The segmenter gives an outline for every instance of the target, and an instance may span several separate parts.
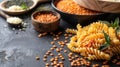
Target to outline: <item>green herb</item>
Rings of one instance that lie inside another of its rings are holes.
[[[24,1],[21,5],[22,9],[26,10],[28,7],[26,3]]]
[[[112,28],[116,29],[120,28],[119,22],[120,24],[119,19],[120,18],[116,18],[114,22],[112,20],[111,23],[107,21],[105,21],[99,20],[99,21],[104,23],[108,25],[110,27],[114,27]]]
[[[116,18],[114,22],[112,20],[111,24],[111,28],[112,27],[115,29],[119,28],[119,18]]]
[[[109,47],[110,45],[111,40],[110,39],[109,35],[106,35],[108,34],[103,31],[104,37],[105,35],[105,40],[106,40],[105,44],[101,45],[99,49],[99,50],[103,50]]]

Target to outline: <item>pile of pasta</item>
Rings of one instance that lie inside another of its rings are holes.
[[[89,59],[90,60],[110,60],[112,56],[117,55],[119,55],[120,53],[120,32],[116,32],[116,28],[115,30],[114,28],[109,26],[105,23],[99,21],[97,22],[91,23],[90,25],[83,27],[79,24],[77,26],[77,30],[73,29],[67,29],[66,31],[67,33],[71,33],[75,34],[72,38],[71,36],[70,43],[67,44],[67,47],[72,51],[78,53],[83,56]],[[103,31],[109,36],[111,41],[110,46],[109,46],[104,50],[99,50],[100,46],[104,44],[106,42],[105,37]]]

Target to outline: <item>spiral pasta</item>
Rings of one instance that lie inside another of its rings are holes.
[[[120,54],[120,34],[116,34],[116,29],[115,29],[112,27],[110,27],[106,24],[100,21],[99,22],[95,22],[87,26],[83,27],[79,24],[77,26],[77,30],[71,29],[72,30],[68,29],[66,31],[67,33],[71,33],[76,34],[75,36],[71,37],[70,41],[71,42],[67,44],[67,47],[72,51],[78,53],[80,53],[80,55],[84,56],[91,60],[96,60],[100,59],[99,60],[101,59],[106,60],[110,60],[112,56]],[[101,45],[102,47],[106,42],[105,36],[103,32],[104,31],[110,38],[111,42],[109,47],[104,50],[101,50],[99,49]],[[119,31],[118,33],[120,33]]]

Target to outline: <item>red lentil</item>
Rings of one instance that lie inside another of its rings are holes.
[[[72,0],[60,0],[56,5],[57,8],[62,11],[67,13],[81,15],[89,15],[93,14],[98,13],[98,12],[90,10],[80,6],[77,4]],[[61,7],[61,5],[62,5],[62,6]]]
[[[53,22],[58,19],[58,17],[51,13],[50,13],[44,12],[46,13],[38,13],[35,17],[35,19],[41,22],[50,23],[48,22]]]

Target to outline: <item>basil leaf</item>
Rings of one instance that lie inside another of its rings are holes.
[[[104,30],[103,33],[105,37],[106,42],[109,44],[110,44],[110,40],[111,42],[109,35],[106,34]]]
[[[99,50],[103,50],[108,48],[109,44],[108,43],[104,43],[106,44],[101,45],[99,49]]]
[[[106,24],[109,26],[111,26],[111,25],[108,21],[104,21],[100,20],[98,21]]]
[[[99,49],[99,50],[103,50],[109,47],[110,45],[110,40],[111,42],[109,35],[106,34],[104,30],[103,33],[105,37],[105,41],[106,40],[105,44],[101,45]]]

